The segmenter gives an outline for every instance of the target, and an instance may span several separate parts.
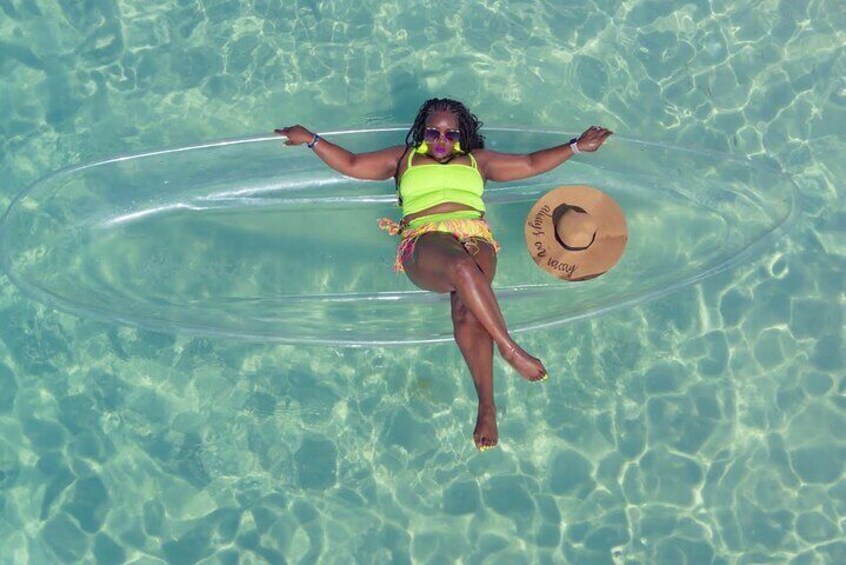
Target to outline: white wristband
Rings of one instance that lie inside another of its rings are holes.
[[[570,143],[569,146],[572,152],[575,154],[581,153],[581,152],[578,147],[577,143],[577,139],[573,139]]]

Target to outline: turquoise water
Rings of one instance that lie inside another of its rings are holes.
[[[530,386],[497,360],[500,449],[478,455],[471,442],[476,397],[458,350],[450,344],[358,349],[259,344],[132,329],[58,313],[27,298],[3,276],[0,295],[0,562],[301,562],[838,563],[846,561],[846,431],[843,337],[844,125],[846,121],[846,12],[839,2],[404,2],[50,2],[0,0],[0,208],[41,175],[70,164],[143,149],[258,133],[298,121],[318,131],[409,123],[422,99],[439,94],[460,97],[488,124],[573,130],[599,122],[628,137],[746,156],[792,174],[799,188],[799,215],[791,232],[751,261],[654,302],[552,329],[521,334],[520,341],[553,371],[545,386]]]

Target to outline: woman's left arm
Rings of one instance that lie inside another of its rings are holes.
[[[577,152],[595,152],[613,132],[605,128],[593,125],[580,135],[575,144],[578,151],[574,151],[569,144],[565,144],[541,150],[528,154],[508,154],[485,150],[474,151],[485,179],[493,181],[511,181],[524,179],[544,173],[560,165],[571,157]]]

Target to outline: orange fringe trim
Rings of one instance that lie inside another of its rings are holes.
[[[405,272],[403,265],[404,261],[413,255],[415,245],[420,236],[426,233],[433,232],[449,233],[456,237],[463,246],[472,254],[478,253],[478,244],[473,240],[480,239],[493,245],[495,252],[499,252],[501,247],[495,239],[486,220],[480,218],[476,219],[447,219],[426,223],[414,228],[410,228],[388,218],[382,218],[378,220],[379,228],[393,236],[400,235],[402,239],[398,247],[393,269],[397,272]]]

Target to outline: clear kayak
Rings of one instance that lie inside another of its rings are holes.
[[[384,216],[399,217],[393,181],[357,181],[333,172],[305,147],[283,147],[280,137],[268,136],[223,141],[125,156],[64,169],[37,182],[15,198],[0,224],[2,259],[7,275],[27,295],[54,308],[87,317],[160,331],[183,332],[266,341],[351,346],[433,342],[453,339],[447,297],[419,290],[404,276],[391,271],[397,240],[378,229],[377,220]],[[502,248],[494,287],[512,332],[553,326],[647,301],[731,267],[781,236],[794,216],[795,186],[789,177],[767,167],[719,153],[688,150],[614,136],[599,152],[579,156],[548,174],[515,183],[488,183],[485,194],[487,217]],[[629,235],[628,248],[618,265],[600,278],[578,283],[562,282],[536,267],[524,245],[525,216],[541,194],[564,184],[590,184],[610,194],[626,212]],[[487,147],[499,151],[521,153],[558,144],[572,136],[564,132],[487,127]],[[323,136],[357,153],[404,143],[406,128],[327,132]]]

